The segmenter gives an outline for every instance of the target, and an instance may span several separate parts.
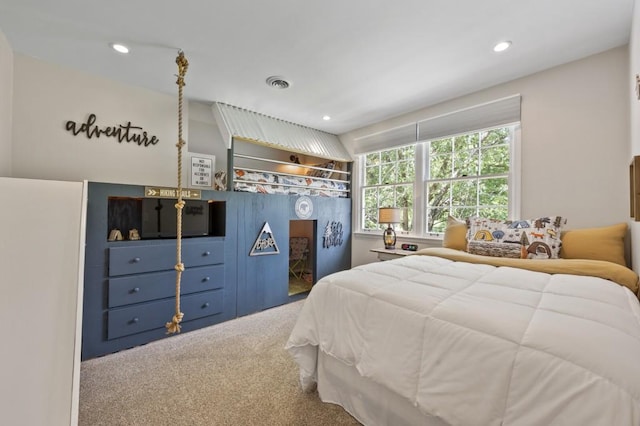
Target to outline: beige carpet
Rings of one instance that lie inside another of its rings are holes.
[[[174,336],[139,347],[83,362],[81,366],[79,424],[84,425],[325,425],[357,425],[360,424],[339,406],[320,402],[317,393],[303,393],[298,384],[298,369],[290,356],[283,348],[304,301],[296,302],[206,328]]]

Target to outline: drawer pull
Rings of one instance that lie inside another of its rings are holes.
[[[205,302],[202,306],[203,308],[207,308],[211,305],[210,304],[209,302]]]
[[[203,256],[209,256],[211,254],[210,251],[205,251],[203,254]]]
[[[203,278],[202,281],[202,282],[206,282],[210,280],[210,278],[211,277],[207,276]]]
[[[140,257],[136,257],[132,259],[132,263],[138,263],[142,260],[141,259]]]
[[[137,293],[141,290],[140,289],[139,287],[136,287],[132,289],[131,292],[132,293]]]
[[[139,322],[139,318],[138,317],[134,317],[130,322],[130,323],[134,324]]]

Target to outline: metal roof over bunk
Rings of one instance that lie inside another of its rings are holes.
[[[352,161],[351,157],[336,135],[282,120],[227,104],[217,102],[212,105],[213,113],[221,133],[227,144],[227,148],[231,148],[233,138],[239,139],[293,152],[329,159],[343,161]]]

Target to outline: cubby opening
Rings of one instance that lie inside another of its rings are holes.
[[[177,199],[153,198],[117,197],[108,197],[107,224],[107,241],[160,239],[175,238],[177,234],[177,218],[175,206]],[[226,202],[213,200],[194,200],[186,199],[182,217],[182,238],[191,238],[214,236],[224,237],[226,228]]]
[[[292,296],[303,293],[308,293],[315,282],[315,263],[316,255],[314,250],[317,224],[315,220],[289,220],[290,247],[289,270],[289,288],[288,295]],[[297,247],[298,241],[293,240],[301,240],[306,241],[306,245],[300,254],[301,247]]]

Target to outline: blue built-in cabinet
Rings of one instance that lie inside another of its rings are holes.
[[[146,193],[143,186],[90,182],[88,189],[88,197],[83,316],[82,359],[89,359],[167,337],[165,323],[171,320],[175,310],[176,252],[176,238],[107,241],[113,227],[121,225],[123,237],[128,238],[128,228],[140,228],[142,222],[138,208]],[[202,190],[202,200],[213,200],[209,235],[182,238],[182,260],[186,268],[181,277],[181,310],[184,314],[182,332],[186,332],[287,303],[292,300],[288,295],[289,220],[298,220],[294,208],[296,196]],[[314,212],[309,218],[317,229],[312,254],[313,275],[316,281],[327,275],[351,267],[351,199],[311,197]],[[263,254],[251,256],[253,246],[266,222],[269,226],[280,253],[267,250]],[[324,230],[332,225],[342,231],[341,238],[331,240],[335,244],[325,247]]]

